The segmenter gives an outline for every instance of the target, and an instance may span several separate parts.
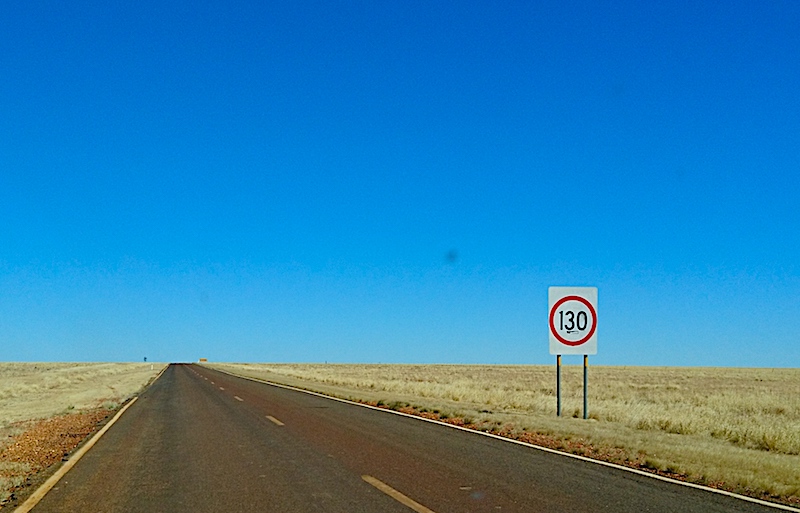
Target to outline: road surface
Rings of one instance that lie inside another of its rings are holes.
[[[33,513],[94,512],[299,512],[395,513],[508,512],[659,512],[702,513],[773,512],[777,510],[733,498],[693,489],[463,431],[235,377],[194,365],[172,365],[140,398],[35,508]]]

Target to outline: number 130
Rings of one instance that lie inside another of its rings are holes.
[[[588,324],[588,317],[585,311],[580,311],[576,313],[570,310],[566,311],[560,310],[559,312],[560,330],[572,331],[576,329],[582,331],[586,329]],[[566,318],[566,325],[565,322],[565,316]]]

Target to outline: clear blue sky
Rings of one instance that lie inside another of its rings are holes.
[[[191,361],[201,357],[223,361],[489,363],[548,363],[547,286],[595,286],[599,289],[598,364],[799,367],[800,352],[800,5],[797,1],[741,2],[470,2],[450,3],[353,1],[331,2],[27,2],[11,0],[0,9],[0,351],[1,360]]]

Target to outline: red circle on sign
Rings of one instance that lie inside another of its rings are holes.
[[[573,295],[574,296],[565,296],[555,303],[551,310],[549,318],[549,322],[551,333],[562,343],[569,346],[578,346],[583,344],[589,340],[594,335],[597,324],[597,316],[595,310],[588,300],[582,297]],[[554,323],[554,315],[559,306],[568,301],[577,301],[585,305],[588,309],[592,316],[592,326],[588,334],[582,339],[575,341],[570,341],[562,337],[555,328]]]

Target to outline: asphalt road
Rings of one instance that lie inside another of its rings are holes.
[[[59,512],[326,512],[438,512],[664,512],[699,513],[774,512],[774,509],[609,468],[438,425],[242,379],[197,366],[173,365],[161,376],[35,508],[34,513]]]

